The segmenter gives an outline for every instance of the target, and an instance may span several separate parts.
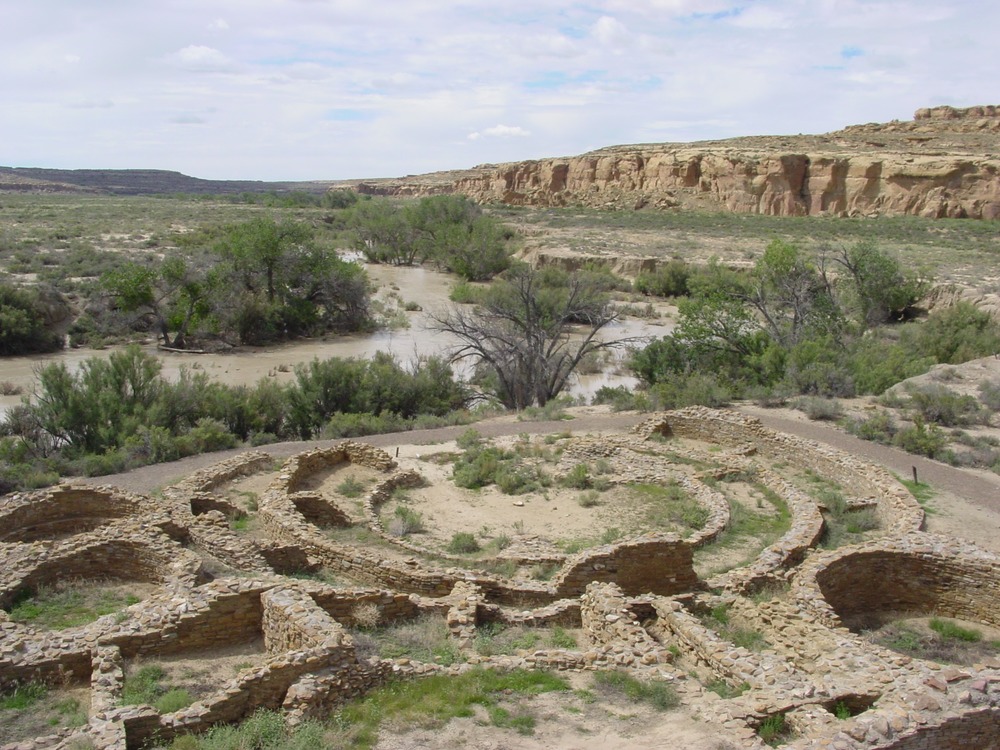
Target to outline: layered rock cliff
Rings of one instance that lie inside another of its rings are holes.
[[[860,125],[821,136],[751,137],[684,144],[647,144],[606,148],[578,156],[480,166],[463,173],[440,174],[365,183],[356,187],[368,193],[420,195],[444,192],[461,192],[480,202],[549,206],[576,205],[613,208],[690,207],[776,215],[918,215],[930,217],[1000,219],[1000,111],[994,105],[960,110],[948,107],[918,110],[913,121]]]

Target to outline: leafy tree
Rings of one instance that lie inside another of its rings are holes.
[[[442,195],[426,197],[404,206],[387,200],[374,200],[355,206],[350,215],[349,226],[353,229],[356,247],[369,261],[399,265],[408,265],[432,259],[445,268],[469,280],[480,281],[489,279],[509,267],[510,255],[507,244],[512,234],[493,217],[484,215],[480,207],[463,196]]]
[[[351,210],[349,225],[354,234],[354,246],[369,262],[399,265],[411,265],[416,261],[425,259],[420,256],[421,247],[417,240],[415,231],[403,208],[396,203],[385,200],[372,200],[359,203]]]
[[[64,445],[76,452],[97,453],[119,446],[123,440],[149,421],[148,412],[159,396],[161,385],[159,361],[133,346],[113,353],[107,359],[93,358],[85,360],[76,374],[71,373],[63,362],[48,365],[38,370],[38,384],[31,408],[32,415],[41,430],[51,436],[57,445]]]
[[[234,332],[241,344],[260,344],[292,336],[309,335],[318,330],[358,330],[370,324],[369,299],[371,288],[363,268],[315,245],[311,228],[303,224],[259,218],[249,222],[229,227],[215,247],[225,262],[211,273],[211,285],[216,290],[214,319],[220,333]]]
[[[256,218],[247,222],[229,226],[224,237],[219,240],[216,248],[220,255],[229,262],[232,271],[245,290],[251,292],[264,292],[268,302],[274,302],[287,267],[289,257],[297,251],[301,251],[312,238],[312,230],[307,225],[288,221],[278,223],[268,218]]]
[[[856,309],[859,320],[867,328],[892,320],[901,320],[906,314],[929,290],[931,282],[911,270],[904,270],[898,259],[887,254],[870,241],[862,241],[849,248],[841,248],[831,259],[847,272],[849,290],[848,303]]]
[[[37,353],[53,351],[62,348],[62,340],[60,336],[46,327],[40,305],[37,291],[19,288],[5,283],[0,283],[0,356]]]
[[[841,326],[841,316],[827,279],[796,245],[776,240],[769,244],[755,266],[748,282],[742,290],[738,288],[732,291],[756,309],[764,328],[773,339],[784,347],[794,346],[808,336],[838,333]]]
[[[1000,353],[1000,326],[989,313],[968,302],[960,301],[954,305],[931,314],[924,323],[906,331],[901,342],[917,353],[932,357],[936,363],[958,364],[976,358]]]
[[[595,352],[623,345],[623,340],[603,340],[597,335],[618,318],[618,313],[609,305],[607,297],[598,288],[592,276],[557,272],[541,273],[522,264],[509,270],[489,291],[482,302],[470,311],[458,308],[434,318],[433,329],[456,337],[459,343],[452,354],[453,361],[469,358],[489,382],[494,395],[508,408],[521,409],[535,404],[542,406],[560,394],[583,358]],[[573,331],[573,324],[579,324],[582,330]]]
[[[177,255],[167,258],[155,268],[133,262],[126,263],[101,276],[101,285],[113,298],[118,308],[123,311],[152,317],[159,336],[167,346],[186,349],[188,337],[193,327],[206,318],[211,312],[210,300],[212,293],[209,277]]]

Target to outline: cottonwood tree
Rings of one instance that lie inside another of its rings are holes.
[[[619,317],[593,276],[583,273],[568,274],[550,271],[536,271],[524,265],[517,265],[490,288],[482,302],[472,309],[454,308],[443,314],[432,317],[432,329],[456,337],[460,342],[451,353],[452,361],[471,359],[479,375],[484,376],[496,398],[506,407],[519,410],[532,405],[543,406],[563,391],[576,367],[587,355],[625,345],[628,339],[605,340],[598,335]]]
[[[852,247],[842,247],[832,253],[832,261],[846,272],[848,289],[847,300],[849,306],[855,309],[860,322],[866,329],[886,322],[902,320],[916,303],[930,291],[931,281],[912,269],[904,269],[898,259],[881,250],[872,241],[860,241]]]
[[[134,262],[128,262],[101,277],[102,288],[113,298],[118,309],[127,313],[135,313],[141,317],[150,317],[164,345],[179,348],[186,348],[188,336],[192,328],[209,314],[211,290],[205,273],[180,257],[174,256],[165,259],[155,267]]]
[[[215,290],[215,320],[221,333],[235,332],[241,344],[261,344],[288,337],[312,334],[322,329],[357,330],[370,323],[369,298],[371,289],[364,269],[316,245],[312,228],[304,224],[286,221],[280,223],[268,218],[260,218],[228,227],[214,248],[223,261],[211,273]]]

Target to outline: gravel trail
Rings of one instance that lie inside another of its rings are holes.
[[[795,418],[787,412],[777,413],[751,406],[743,406],[740,410],[759,419],[769,428],[820,442],[884,466],[904,478],[911,478],[914,466],[920,481],[963,498],[989,511],[1000,513],[1000,477],[984,472],[957,468],[890,447],[862,440],[826,424]],[[508,416],[467,425],[369,436],[359,439],[392,452],[393,446],[434,444],[452,440],[471,427],[487,438],[523,434],[547,434],[569,431],[575,433],[626,431],[651,415],[631,412],[612,413],[583,410],[570,420],[522,422]],[[245,448],[187,457],[173,462],[142,467],[125,473],[85,479],[88,483],[116,486],[129,491],[148,493],[178,481],[192,472],[245,450]],[[335,445],[339,440],[282,442],[259,448],[277,458],[285,458],[304,450]]]

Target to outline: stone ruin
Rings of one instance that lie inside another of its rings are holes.
[[[756,420],[730,412],[694,407],[649,418],[630,435],[569,440],[562,461],[607,461],[620,481],[679,482],[708,512],[704,527],[686,538],[657,530],[567,556],[526,552],[524,562],[543,561],[560,566],[549,582],[508,579],[474,569],[461,557],[427,556],[419,546],[384,531],[377,511],[394,489],[421,481],[380,449],[354,442],[300,453],[286,462],[260,496],[256,515],[262,532],[250,539],[232,532],[228,519],[240,511],[222,490],[229,482],[272,470],[272,457],[255,450],[224,461],[168,488],[156,499],[105,487],[64,484],[45,491],[8,496],[0,506],[0,605],[8,609],[17,597],[60,579],[112,579],[156,586],[156,595],[85,626],[50,632],[13,622],[0,610],[0,689],[31,681],[90,687],[89,724],[9,746],[18,750],[77,747],[82,739],[97,748],[124,750],[241,720],[260,708],[280,710],[290,724],[329,714],[339,703],[391,679],[460,672],[479,664],[495,669],[622,670],[673,684],[685,704],[734,747],[764,747],[756,729],[769,717],[781,713],[796,734],[786,748],[852,750],[996,747],[1000,731],[1000,661],[959,668],[908,657],[873,644],[858,634],[860,620],[898,612],[940,615],[1000,627],[1000,558],[975,546],[925,533],[922,508],[887,471],[820,444],[767,430]],[[694,572],[693,550],[712,541],[730,522],[729,505],[706,478],[673,472],[671,462],[688,450],[672,437],[710,443],[715,475],[754,468],[760,481],[784,500],[792,516],[789,530],[747,565],[703,580]],[[148,705],[121,705],[125,666],[137,659],[201,653],[237,644],[260,644],[257,661],[189,707],[165,715]],[[453,666],[360,655],[349,632],[363,605],[388,624],[430,614],[443,618],[467,661]],[[762,463],[792,460],[840,483],[857,507],[872,508],[882,524],[879,538],[827,551],[818,548],[825,521],[819,503]],[[346,463],[376,471],[380,479],[362,500],[363,514],[372,533],[395,546],[397,555],[338,540],[326,531],[358,524],[338,496],[310,489],[309,477]],[[554,623],[582,629],[587,644],[578,650],[546,649],[511,656],[480,656],[470,649],[478,627],[495,622],[545,627]],[[756,653],[730,643],[697,615],[721,604],[740,622],[764,634],[770,647]],[[681,657],[744,693],[724,700],[674,664]],[[358,585],[351,587],[292,577],[294,572],[329,568]],[[771,586],[788,589],[784,598],[762,596]],[[837,705],[850,707],[852,718],[836,718]]]

